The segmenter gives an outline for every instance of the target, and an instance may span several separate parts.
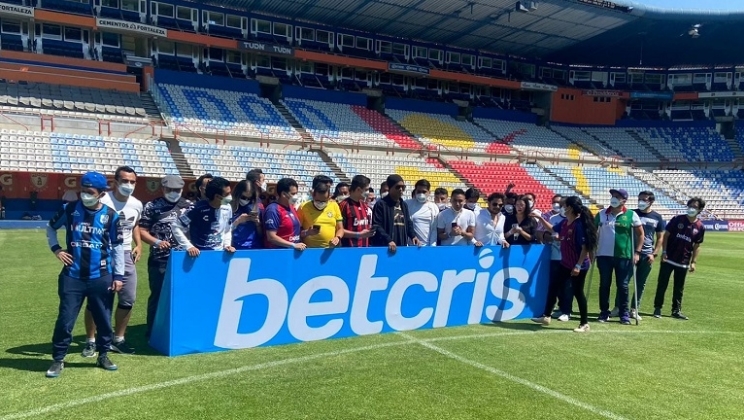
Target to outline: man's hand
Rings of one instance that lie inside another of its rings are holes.
[[[242,213],[236,220],[236,221],[238,225],[243,224],[249,221],[251,221],[251,216],[247,213]]]
[[[306,244],[302,243],[296,243],[294,244],[293,245],[293,249],[299,251],[303,251],[307,248]]]
[[[462,234],[462,229],[458,226],[456,226],[452,228],[450,236],[461,236]]]
[[[633,264],[636,265],[637,265],[640,260],[640,255],[636,252],[635,251],[633,258]]]
[[[123,282],[119,280],[114,280],[109,288],[110,291],[117,293],[122,290],[123,286]]]
[[[248,213],[247,221],[250,222],[257,224],[260,223],[260,218],[258,213],[256,213],[250,212],[252,213]]]
[[[57,251],[56,250],[55,255],[59,261],[60,260],[65,266],[69,266],[73,264],[73,259],[72,255],[61,249]]]
[[[136,247],[131,251],[131,253],[132,257],[135,264],[140,260],[142,254],[142,250],[141,245]]]
[[[574,277],[578,276],[580,272],[580,269],[575,267],[574,267],[571,272],[571,276]]]
[[[651,265],[654,263],[655,259],[655,258],[653,254],[649,254],[648,257],[648,264]]]
[[[200,250],[197,248],[193,246],[187,250],[188,255],[192,257],[198,257],[200,254]]]
[[[225,248],[224,246],[224,251],[225,251],[229,253],[235,253],[236,251],[236,249],[232,246],[226,246]]]
[[[158,249],[162,250],[166,250],[170,248],[171,248],[171,244],[167,241],[160,241],[158,245],[157,244]]]
[[[388,249],[390,253],[394,253],[397,251],[397,247],[395,243],[396,242],[391,241],[388,245]]]
[[[692,262],[694,263],[690,263],[689,268],[690,273],[694,273],[696,270],[696,263]]]
[[[417,237],[413,237],[415,238],[412,238],[412,244],[413,244],[419,247],[423,246],[423,244]]]
[[[340,242],[340,239],[338,237],[334,237],[330,242],[330,245],[334,247],[338,246]]]
[[[361,230],[359,237],[362,239],[370,238],[375,235],[373,234],[376,233],[372,230],[366,229],[362,231]]]
[[[501,244],[502,248],[505,249],[509,248],[510,247],[510,243],[504,240]]]

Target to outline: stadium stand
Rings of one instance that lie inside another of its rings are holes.
[[[396,121],[406,130],[412,134],[420,141],[426,145],[441,146],[450,150],[462,150],[485,151],[491,143],[497,142],[493,135],[466,121],[459,121],[447,115],[431,114],[394,109],[387,109],[386,114]]]
[[[698,162],[732,162],[735,157],[728,143],[712,126],[698,127],[678,126],[661,126],[657,127],[639,129],[638,133],[654,145],[667,143],[679,152],[685,161]]]
[[[269,100],[252,93],[203,88],[181,86],[169,84],[159,84],[158,89],[161,107],[168,116],[165,120],[177,127],[183,127],[194,132],[205,133],[222,131],[229,135],[246,136],[257,138],[272,138],[286,140],[300,140],[300,135],[286,120]]]
[[[525,168],[518,164],[509,163],[483,162],[479,164],[471,161],[465,161],[449,160],[449,165],[477,188],[489,194],[492,192],[503,192],[511,181],[515,184],[517,192],[522,193],[531,192],[535,194],[537,202],[547,204],[557,192],[544,185],[540,180],[534,178]]]
[[[744,210],[741,205],[744,200],[744,173],[740,170],[692,170],[688,171],[678,170],[654,170],[653,174],[682,191],[688,191],[707,200],[706,208],[715,214],[719,214],[728,218],[744,218]]]
[[[586,156],[590,154],[580,150],[577,146],[561,136],[547,128],[527,123],[479,118],[474,121],[486,130],[494,135],[504,143],[524,153],[538,153],[546,156],[553,155],[564,155],[568,152],[571,158],[577,159],[581,156]]]
[[[261,148],[231,145],[218,146],[213,144],[182,143],[181,147],[185,158],[195,173],[211,173],[215,176],[221,176],[233,181],[242,180],[250,169],[261,168],[267,177],[267,182],[276,182],[283,177],[293,177],[299,184],[304,184],[306,190],[310,188],[314,176],[318,174],[327,174],[338,184],[339,179],[317,153],[306,151]]]
[[[4,129],[0,133],[0,170],[19,171],[31,171],[79,174],[93,170],[112,175],[118,166],[129,165],[142,176],[161,177],[170,174],[179,174],[168,149],[163,142],[153,140],[114,138],[98,136],[87,136],[72,134],[8,130]]]

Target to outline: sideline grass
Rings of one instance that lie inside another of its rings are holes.
[[[121,371],[112,373],[93,368],[93,361],[79,356],[83,327],[81,317],[76,328],[76,346],[72,348],[62,377],[53,381],[42,376],[49,363],[50,339],[57,306],[56,281],[59,265],[48,251],[41,231],[0,231],[1,260],[0,323],[0,420],[23,418],[46,419],[178,419],[595,419],[604,417],[523,384],[529,382],[622,419],[744,419],[741,350],[744,345],[744,330],[739,325],[737,306],[744,293],[739,264],[744,236],[736,234],[709,234],[701,254],[698,273],[688,277],[684,309],[691,321],[645,318],[639,327],[592,323],[593,331],[585,336],[557,330],[573,328],[577,322],[556,323],[546,330],[521,322],[405,333],[417,340],[425,340],[439,352],[397,334],[391,334],[168,359],[147,350],[143,339],[144,303],[148,295],[145,265],[139,264],[139,296],[128,337],[141,353],[135,356],[111,355]],[[649,313],[657,276],[653,271],[641,313]],[[597,290],[591,291],[590,312],[597,312]]]

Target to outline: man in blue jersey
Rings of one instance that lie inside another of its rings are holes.
[[[205,191],[205,199],[198,202],[175,222],[171,226],[173,234],[178,244],[184,248],[191,257],[197,257],[204,250],[223,250],[234,254],[235,249],[232,245],[232,209],[230,205],[232,201],[230,182],[222,177],[215,177],[207,185]]]
[[[118,370],[108,357],[113,338],[111,319],[114,295],[122,289],[125,264],[124,260],[123,235],[119,215],[115,210],[102,204],[100,200],[107,189],[107,181],[104,175],[96,172],[88,172],[82,178],[80,200],[66,204],[54,217],[47,228],[48,243],[55,256],[65,265],[58,279],[58,292],[60,299],[59,311],[53,334],[53,363],[46,373],[47,377],[55,378],[59,376],[64,367],[64,360],[71,342],[73,329],[83,303],[86,298],[97,329],[96,345],[98,354],[97,366],[107,370]],[[66,232],[66,249],[59,245],[56,231],[64,226]]]

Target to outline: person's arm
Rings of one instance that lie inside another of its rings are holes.
[[[433,215],[432,220],[430,225],[429,234],[427,241],[427,246],[436,246],[438,235],[437,227],[439,211],[438,207],[431,202],[429,207],[430,207]]]
[[[634,229],[635,242],[635,249],[634,251],[636,255],[640,255],[643,247],[644,239],[644,231],[642,223],[638,214],[634,211],[632,211],[632,225]]]
[[[272,244],[278,247],[291,249],[295,248],[296,244],[285,240],[278,236],[276,230],[267,230],[267,240]]]
[[[386,218],[387,204],[380,200],[373,208],[372,222],[372,226],[376,229],[375,236],[380,238],[380,242],[384,242],[386,245],[393,242],[389,234],[386,230],[384,226]]]
[[[149,231],[152,225],[152,202],[145,204],[137,229],[143,242],[151,246],[158,246],[159,244],[158,239],[151,235]]]
[[[407,235],[409,240],[413,241],[414,240],[418,241],[415,230],[412,218],[411,217],[410,211],[407,205],[404,201],[401,201],[401,204],[405,218]]]
[[[446,232],[446,227],[445,216],[444,218],[445,212],[440,212],[437,218],[437,236],[440,241],[448,240],[449,236]]]
[[[281,218],[278,211],[277,206],[273,205],[268,207],[265,213],[265,226],[267,241],[273,245],[282,248],[294,249],[296,244],[292,242],[283,239],[276,234],[281,223]]]
[[[120,290],[123,282],[125,271],[125,252],[123,244],[123,229],[121,225],[121,220],[117,213],[113,212],[109,228],[109,238],[112,248],[112,265],[113,279],[114,283],[113,288],[116,291]],[[117,286],[116,282],[122,283]]]
[[[666,224],[664,220],[660,218],[656,228],[656,245],[652,255],[657,256],[663,251],[662,244],[663,236],[665,236]]]
[[[552,224],[547,220],[543,218],[536,218],[538,219],[534,219],[544,228],[544,233],[548,235],[548,236],[552,236],[554,232]]]
[[[172,233],[178,244],[188,250],[194,247],[188,237],[185,230],[192,222],[192,214],[194,209],[193,207],[184,214],[174,220],[171,224]]]
[[[232,248],[232,224],[230,221],[232,218],[232,209],[230,209],[228,215],[229,216],[221,216],[225,217],[223,230],[222,235],[222,245],[223,249],[228,250]],[[222,212],[227,211],[223,209]]]
[[[258,235],[263,235],[263,223],[264,215],[265,211],[259,203],[256,203],[253,205],[258,206],[258,210],[257,215],[258,219],[255,223],[255,225],[256,231]]]
[[[461,235],[463,239],[472,243],[476,242],[474,238],[475,226],[475,212],[468,212],[468,221],[466,229]]]
[[[71,204],[65,204],[52,219],[51,219],[46,228],[46,234],[49,246],[51,251],[56,255],[58,252],[63,251],[58,241],[57,232],[60,228],[66,225],[67,221],[67,210],[66,206]]]

